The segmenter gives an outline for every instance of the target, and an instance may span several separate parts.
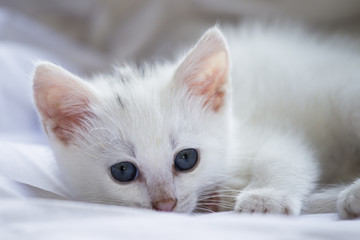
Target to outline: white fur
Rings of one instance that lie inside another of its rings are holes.
[[[150,208],[153,201],[165,198],[176,198],[178,202],[174,210],[181,212],[192,212],[201,200],[208,203],[197,208],[202,209],[215,204],[224,209],[232,209],[243,212],[261,212],[291,214],[299,214],[306,198],[315,200],[306,202],[305,208],[310,212],[320,209],[325,203],[324,211],[335,211],[337,196],[340,190],[335,193],[307,198],[321,184],[336,184],[354,179],[360,171],[359,145],[360,127],[360,57],[349,47],[345,46],[349,41],[339,38],[328,39],[312,36],[299,29],[279,28],[266,28],[255,25],[225,32],[228,44],[218,29],[209,30],[195,48],[180,62],[145,67],[142,72],[128,66],[121,67],[112,75],[102,75],[87,83],[94,95],[89,102],[89,107],[96,117],[83,120],[86,128],[77,128],[70,145],[65,145],[48,129],[49,138],[68,186],[70,198],[87,201],[115,203],[123,205]],[[213,72],[215,66],[219,66],[224,73],[229,70],[228,62],[223,56],[229,56],[231,87],[228,80],[217,89],[226,93],[221,109],[213,111],[202,95],[192,91],[191,83],[197,83]],[[359,186],[358,181],[341,192],[336,205],[341,217],[346,218],[358,216],[360,212]],[[126,159],[136,163],[144,180],[121,184],[113,180],[109,173],[109,166]],[[174,155],[183,148],[197,148],[200,153],[200,162],[194,170],[187,173],[174,173],[173,165]],[[216,187],[223,202],[219,203],[208,197]],[[116,100],[118,95],[121,99],[121,104]],[[216,55],[219,51],[227,54]],[[43,113],[39,110],[43,120]]]
[[[234,64],[232,76],[236,116],[240,121],[241,125],[238,138],[242,141],[242,131],[247,132],[244,149],[254,149],[256,157],[252,157],[253,172],[252,176],[256,176],[247,187],[251,189],[254,182],[261,181],[254,188],[261,188],[271,186],[278,190],[284,189],[288,195],[297,199],[290,207],[290,212],[299,213],[301,203],[311,190],[316,187],[314,183],[319,174],[319,184],[337,184],[351,180],[360,173],[359,138],[359,124],[360,72],[359,68],[360,58],[356,53],[356,49],[347,48],[347,40],[336,38],[332,39],[318,38],[307,34],[298,29],[293,30],[285,29],[265,29],[256,27],[246,29],[242,29],[234,34],[237,38],[230,38],[230,47]],[[271,131],[271,136],[277,133],[280,137],[275,139],[264,136],[257,137],[256,144],[252,144],[249,128],[257,131]],[[314,208],[320,209],[327,201],[318,203]],[[331,211],[335,211],[336,206],[332,204]],[[279,179],[279,183],[273,183],[274,179]],[[263,155],[264,147],[268,151]],[[282,137],[284,141],[278,142]],[[357,199],[357,207],[360,199]]]

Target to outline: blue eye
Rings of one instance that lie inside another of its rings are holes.
[[[122,162],[115,164],[110,167],[110,171],[113,178],[120,182],[128,182],[133,180],[137,177],[138,173],[138,171],[134,164],[133,164],[129,162]]]
[[[192,169],[196,164],[198,159],[198,154],[196,150],[194,149],[183,149],[185,150],[181,150],[176,156],[174,161],[175,169],[178,171],[184,171]]]

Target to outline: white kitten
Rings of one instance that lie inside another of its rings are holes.
[[[299,214],[302,208],[307,212],[320,212],[337,211],[344,218],[357,217],[360,213],[360,179],[350,185],[312,193],[321,184],[333,184],[352,180],[360,171],[360,56],[344,46],[346,41],[317,39],[298,30],[269,29],[253,26],[228,33],[228,44],[218,28],[210,28],[187,55],[176,64],[163,64],[139,70],[127,66],[117,69],[115,74],[108,76],[103,75],[86,82],[58,67],[49,63],[39,63],[34,76],[34,92],[36,104],[72,199],[94,202],[102,202],[167,211],[187,212],[217,208],[230,209],[240,212]]]

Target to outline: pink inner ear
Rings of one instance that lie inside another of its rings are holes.
[[[65,116],[61,115],[59,115],[54,119],[57,124],[51,129],[54,133],[64,144],[68,144],[74,135],[75,131],[75,127],[85,128],[84,123],[87,118],[92,117],[92,115],[90,111],[85,111],[78,114],[73,114]]]
[[[226,92],[228,86],[229,68],[229,60],[226,42],[220,31],[214,28],[207,31],[194,48],[188,55],[178,69],[176,73],[176,78],[189,86],[191,92],[201,96],[205,98],[204,106],[209,106],[212,110],[216,112],[224,105]]]
[[[204,61],[204,68],[199,72],[198,81],[194,81],[190,84],[191,88],[195,90],[199,95],[205,96],[206,100],[204,105],[210,105],[214,111],[218,111],[224,103],[227,79],[228,79],[228,62],[227,53],[224,51],[220,51]]]
[[[59,98],[50,100],[46,106],[42,109],[46,114],[43,120],[45,125],[45,123],[50,120],[53,123],[52,130],[58,139],[62,141],[65,144],[69,143],[74,133],[76,127],[85,128],[84,124],[87,118],[92,117],[92,114],[88,108],[89,106],[89,101],[85,96],[80,96],[70,95],[71,93],[64,92]],[[51,93],[47,98],[51,99]]]
[[[84,83],[80,79],[60,68],[54,65],[46,63],[38,66],[34,76],[34,92],[35,102],[40,114],[41,114],[43,124],[46,131],[51,130],[55,135],[55,136],[65,144],[68,144],[74,134],[74,132],[77,127],[84,128],[84,124],[87,118],[94,116],[89,109],[89,105],[91,93]]]

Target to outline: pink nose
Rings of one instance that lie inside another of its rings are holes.
[[[153,208],[158,211],[162,211],[169,212],[173,211],[177,203],[177,200],[172,198],[168,198],[170,199],[166,199],[159,201],[157,201],[153,203]]]

